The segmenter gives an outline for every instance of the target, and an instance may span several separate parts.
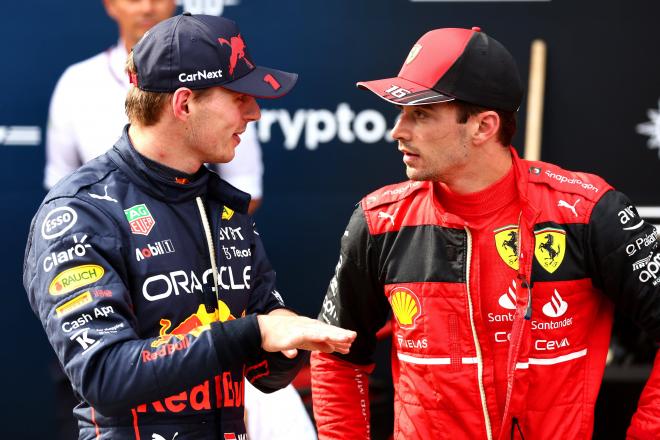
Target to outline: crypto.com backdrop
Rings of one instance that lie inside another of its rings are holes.
[[[316,315],[337,259],[339,239],[355,203],[362,195],[383,185],[405,179],[400,156],[387,136],[396,115],[395,109],[367,92],[355,90],[355,81],[395,75],[413,42],[425,31],[438,27],[477,25],[510,48],[526,82],[531,40],[542,37],[549,45],[542,158],[565,167],[596,172],[644,206],[660,205],[657,182],[660,163],[660,63],[656,34],[660,3],[654,0],[548,1],[478,1],[344,0],[322,1],[298,0],[180,0],[192,12],[220,13],[239,22],[254,59],[259,63],[300,73],[300,83],[287,98],[262,102],[264,116],[258,127],[266,164],[264,204],[256,216],[260,231],[279,276],[280,289],[292,305],[308,315]],[[0,322],[3,346],[0,438],[48,439],[53,424],[51,387],[47,370],[52,354],[37,319],[31,314],[21,282],[23,253],[30,220],[45,193],[42,188],[45,130],[49,98],[58,77],[68,65],[94,55],[116,42],[115,24],[106,17],[100,0],[5,0],[0,7],[0,43],[3,55],[0,72],[0,179],[4,211],[0,226],[3,235],[0,274],[3,283]],[[523,128],[514,141],[522,152]],[[524,128],[524,104],[519,121]]]

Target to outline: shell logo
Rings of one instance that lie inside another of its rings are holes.
[[[396,287],[391,290],[390,298],[390,303],[394,314],[400,327],[403,328],[410,328],[414,327],[416,319],[421,315],[421,305],[419,300],[415,294],[411,290],[404,287]]]

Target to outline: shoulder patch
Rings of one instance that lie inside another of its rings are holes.
[[[612,188],[608,183],[598,176],[586,173],[568,171],[553,165],[541,162],[530,162],[528,169],[528,178],[530,182],[545,184],[559,191],[571,194],[579,195],[591,201],[597,201],[606,192]]]
[[[408,181],[386,186],[371,193],[362,199],[362,206],[365,211],[401,200],[409,196],[417,191],[428,187],[429,183],[425,181]]]

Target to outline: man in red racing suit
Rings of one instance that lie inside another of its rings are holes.
[[[342,238],[340,258],[319,316],[325,322],[357,331],[358,335],[348,355],[312,354],[314,412],[321,439],[369,439],[368,374],[372,371],[376,332],[392,314],[392,372],[395,388],[394,439],[591,439],[595,404],[606,361],[614,306],[618,307],[655,339],[660,338],[660,254],[654,227],[641,219],[629,199],[597,176],[567,171],[547,163],[522,160],[509,145],[515,129],[515,115],[523,93],[514,60],[502,45],[476,28],[433,30],[416,43],[397,77],[357,84],[402,108],[394,132],[410,181],[377,190],[360,201]],[[660,438],[660,368],[657,360],[627,434],[630,439]]]

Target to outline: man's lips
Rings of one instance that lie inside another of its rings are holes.
[[[403,155],[403,159],[404,163],[408,164],[408,163],[413,161],[419,157],[419,154],[417,154],[413,152],[406,148],[399,148],[399,150]]]
[[[245,134],[246,129],[245,128],[240,131],[236,132],[232,135],[232,137],[237,143],[237,144],[241,142],[241,137],[240,137],[244,132]]]

